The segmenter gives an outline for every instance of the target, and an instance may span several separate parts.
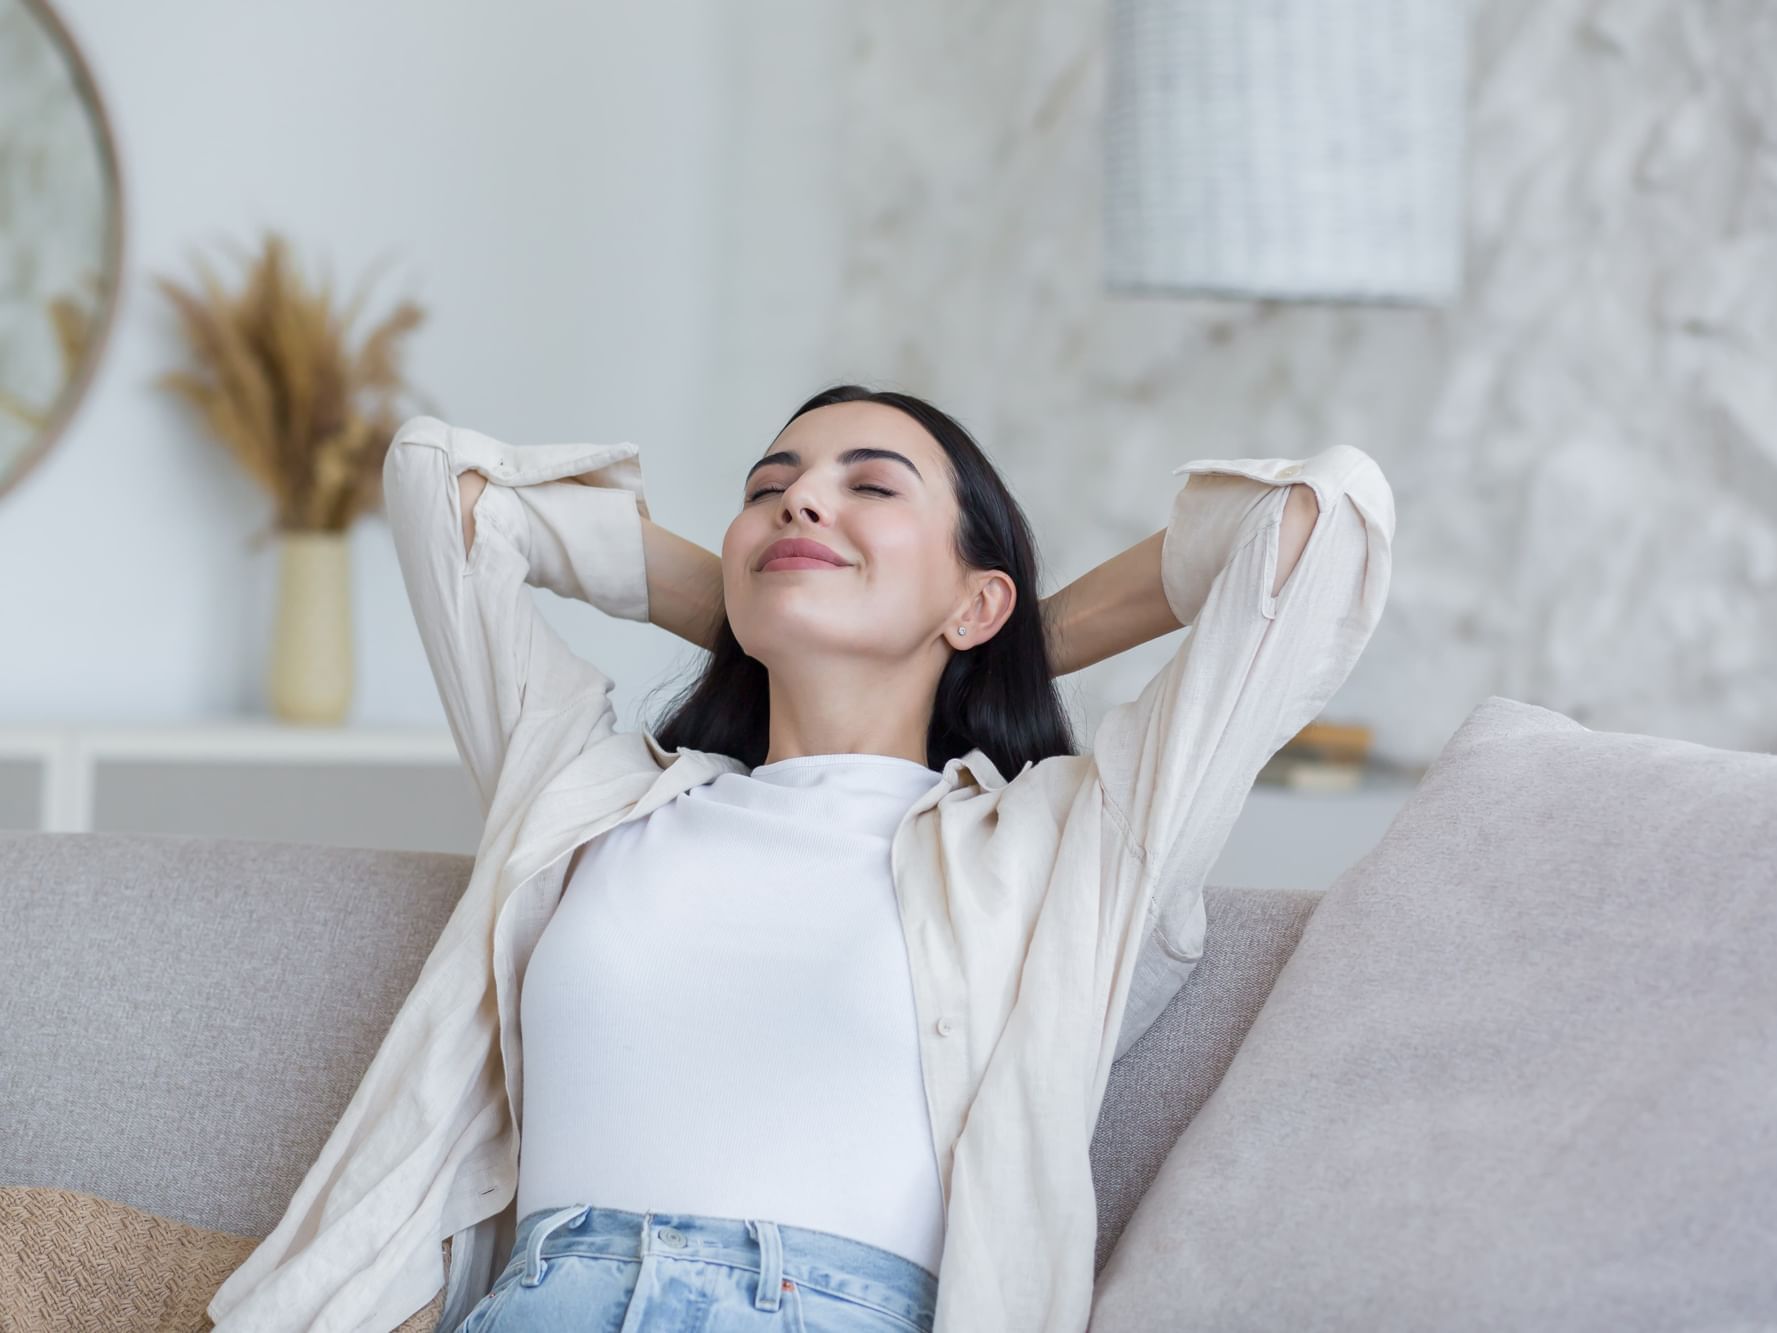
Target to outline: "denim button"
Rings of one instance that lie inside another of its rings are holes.
[[[662,1227],[656,1232],[659,1239],[672,1248],[682,1248],[686,1243],[684,1236],[674,1228]]]

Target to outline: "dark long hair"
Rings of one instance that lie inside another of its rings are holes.
[[[1053,755],[1077,753],[1069,722],[1052,677],[1038,595],[1038,559],[1028,520],[993,466],[965,428],[943,411],[913,395],[846,384],[826,389],[805,401],[784,425],[814,409],[841,402],[867,401],[897,408],[921,424],[945,452],[961,517],[954,538],[959,560],[971,569],[1004,571],[1016,584],[1015,608],[996,634],[980,645],[952,654],[940,677],[926,739],[926,764],[935,770],[978,746],[1009,780],[1027,764]],[[653,733],[666,750],[688,748],[734,756],[750,769],[764,763],[769,746],[768,668],[744,652],[723,612],[703,672],[671,701]]]

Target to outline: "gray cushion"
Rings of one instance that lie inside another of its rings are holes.
[[[1546,708],[1490,696],[1457,730],[1376,848],[1328,889],[1222,1081],[1172,1149],[1101,1274],[1091,1322],[1095,1333],[1164,1329],[1515,1330],[1774,1329],[1777,1317],[1777,757],[1642,735],[1592,731]]]
[[[0,940],[0,1185],[54,1186],[122,1203],[156,1216],[237,1235],[267,1235],[344,1110],[468,882],[473,859],[456,854],[360,849],[150,834],[29,832],[0,836],[0,883],[6,922]]]
[[[1095,1269],[1102,1267],[1178,1136],[1209,1097],[1235,1055],[1321,897],[1319,889],[1263,889],[1210,886],[1204,892],[1207,929],[1203,956],[1170,1004],[1112,1068],[1091,1147],[1091,1168],[1097,1195],[1098,1226]]]

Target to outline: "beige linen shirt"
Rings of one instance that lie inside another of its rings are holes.
[[[1173,998],[1205,948],[1202,888],[1262,764],[1324,707],[1349,674],[1384,612],[1395,520],[1391,487],[1367,452],[1339,444],[1307,458],[1200,459],[1184,463],[1161,550],[1164,596],[1187,632],[1137,698],[1110,708],[1083,754],[1052,756],[1004,776],[979,748],[948,761],[898,825],[890,860],[911,969],[923,1078],[946,1211],[935,1333],[1081,1333],[1092,1299],[1097,1210],[1088,1154],[1111,1067]],[[589,602],[612,616],[648,621],[639,448],[630,442],[516,445],[425,415],[401,425],[384,465],[386,507],[402,574],[450,728],[486,812],[471,879],[362,1080],[278,1224],[218,1290],[207,1308],[219,1333],[385,1333],[428,1303],[446,1282],[444,1240],[451,1239],[445,1327],[450,1329],[489,1288],[513,1231],[523,1087],[518,985],[561,892],[570,853],[589,840],[743,764],[723,754],[661,748],[651,732],[616,729],[609,676],[570,649],[535,607],[532,585]],[[1294,571],[1274,598],[1280,520],[1290,483],[1311,486],[1321,510]],[[465,556],[457,474],[486,473],[472,548]]]

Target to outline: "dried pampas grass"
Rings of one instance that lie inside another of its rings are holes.
[[[360,513],[380,506],[382,464],[395,429],[410,413],[396,405],[401,395],[413,393],[399,371],[400,341],[427,317],[417,304],[403,299],[353,353],[347,338],[364,300],[368,278],[343,313],[334,311],[330,277],[317,293],[309,290],[295,270],[286,240],[270,231],[257,258],[245,259],[245,286],[237,296],[227,293],[200,260],[201,296],[163,277],[155,282],[174,305],[200,373],[173,371],[156,382],[194,406],[210,430],[275,499],[274,529],[285,531],[345,531]]]

